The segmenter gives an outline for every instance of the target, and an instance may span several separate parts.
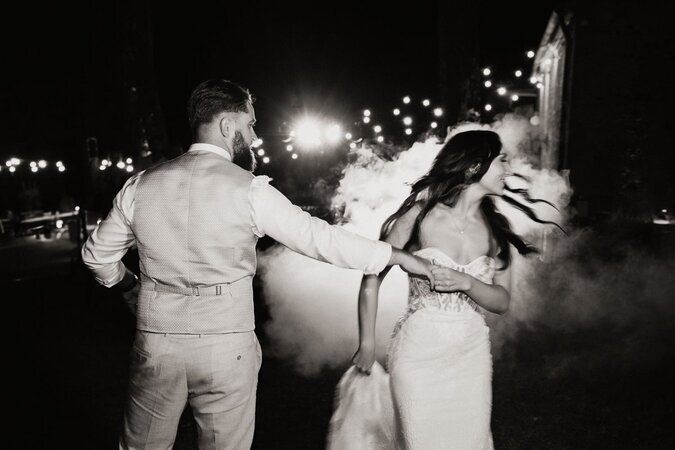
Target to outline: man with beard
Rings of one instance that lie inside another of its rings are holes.
[[[196,87],[189,100],[188,115],[195,142],[187,153],[138,174],[128,180],[115,199],[110,213],[91,235],[82,250],[83,259],[101,285],[119,288],[127,298],[136,300],[137,331],[131,354],[129,391],[120,448],[170,448],[174,442],[179,418],[188,400],[198,426],[200,448],[249,449],[253,438],[257,376],[263,358],[254,330],[252,279],[256,270],[256,241],[266,234],[295,251],[338,266],[362,270],[366,274],[377,274],[389,265],[400,264],[406,271],[433,279],[429,263],[382,242],[369,240],[332,226],[302,211],[268,183],[268,177],[251,175],[256,161],[250,146],[257,138],[254,129],[255,115],[249,91],[227,80],[209,80]],[[137,245],[140,259],[141,284],[120,260],[131,245]]]

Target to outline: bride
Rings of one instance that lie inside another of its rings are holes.
[[[435,288],[431,288],[427,280],[410,277],[408,308],[395,326],[388,354],[388,375],[375,362],[375,327],[379,286],[389,270],[362,279],[359,295],[359,347],[353,359],[354,366],[343,376],[337,391],[337,407],[331,420],[328,448],[332,450],[390,448],[429,450],[436,449],[493,449],[490,427],[492,392],[492,363],[488,328],[483,317],[484,310],[502,315],[509,308],[511,245],[522,255],[537,251],[512,231],[506,218],[497,211],[492,196],[502,196],[509,167],[498,134],[481,130],[459,133],[447,141],[437,156],[429,172],[412,185],[412,192],[398,209],[382,226],[381,237],[394,246],[412,251],[434,263]],[[535,221],[542,223],[527,206],[503,196]]]

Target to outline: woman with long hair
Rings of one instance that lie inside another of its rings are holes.
[[[488,328],[483,315],[484,310],[499,314],[506,312],[510,302],[510,266],[512,246],[524,256],[537,250],[511,230],[508,220],[495,208],[494,197],[502,197],[539,223],[551,223],[539,220],[527,205],[504,195],[506,177],[510,175],[508,162],[498,135],[491,131],[478,130],[458,133],[447,141],[436,157],[430,171],[412,185],[412,192],[382,226],[381,239],[434,262],[435,288],[425,279],[410,277],[408,307],[395,326],[388,354],[389,382],[395,422],[390,445],[375,437],[372,448],[391,447],[426,450],[437,449],[493,449],[490,427],[492,392],[492,363]],[[353,359],[352,380],[356,370],[369,375],[375,360],[375,326],[379,288],[388,270],[377,275],[363,277],[359,294],[359,347]],[[349,439],[350,430],[338,430],[341,421],[336,415],[344,416],[344,410],[333,416],[329,448],[342,448]],[[525,195],[526,201],[533,202],[523,190],[508,190]],[[353,411],[352,416],[359,416],[363,412]]]

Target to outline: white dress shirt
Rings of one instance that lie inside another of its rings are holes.
[[[357,253],[370,252],[371,256],[366,266],[361,268],[365,274],[377,274],[385,268],[391,257],[392,247],[387,243],[371,240],[332,226],[322,220],[312,217],[301,209],[293,204],[280,192],[269,184],[270,178],[265,176],[257,176],[252,180],[248,194],[251,229],[258,237],[269,236],[293,250],[311,257],[337,262],[344,266],[350,266],[349,255]],[[129,248],[135,244],[135,237],[131,225],[133,219],[135,191],[143,171],[129,178],[114,200],[112,208],[107,218],[99,224],[83,247],[82,254],[85,264],[92,270],[97,281],[104,286],[111,287],[121,281],[126,269],[121,260]],[[189,151],[209,151],[231,161],[231,154],[219,146],[203,143],[192,144]],[[317,254],[317,247],[323,248],[323,254]],[[316,239],[323,240],[323,245],[316,245]]]

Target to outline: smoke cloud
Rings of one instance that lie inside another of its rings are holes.
[[[501,200],[497,205],[510,221],[516,232],[524,236],[542,250],[542,254],[525,259],[516,254],[512,266],[512,304],[508,313],[501,316],[488,315],[495,358],[508,357],[511,343],[518,339],[522,331],[541,328],[568,333],[605,323],[615,327],[625,327],[653,312],[662,310],[666,298],[673,298],[675,282],[671,281],[663,290],[640,303],[635,301],[640,290],[673,272],[673,264],[657,265],[648,257],[625,249],[621,258],[608,262],[602,259],[602,249],[613,245],[611,237],[601,240],[586,231],[570,231],[570,236],[565,238],[551,227],[538,224]],[[259,267],[263,283],[263,294],[269,308],[271,320],[263,326],[270,339],[272,354],[293,361],[301,374],[312,375],[324,368],[344,367],[358,348],[357,299],[361,273],[317,262],[277,245],[259,255]],[[410,184],[426,172],[442,145],[434,137],[424,142],[418,142],[391,161],[381,159],[368,145],[355,149],[356,161],[346,167],[332,204],[344,208],[344,229],[376,239],[381,225],[410,192]],[[567,176],[554,171],[536,169],[536,131],[525,118],[507,114],[491,125],[462,124],[448,131],[448,139],[457,133],[473,129],[491,129],[499,134],[510,158],[512,170],[529,178],[527,186],[533,198],[543,198],[555,204],[561,212],[540,203],[533,208],[541,218],[563,224],[570,214],[567,208],[571,193]],[[407,274],[394,267],[381,287],[376,331],[379,360],[383,362],[395,320],[404,312],[407,301]],[[550,374],[564,372],[576,355],[550,362]],[[624,346],[616,352],[638,351],[642,346],[634,344],[634,351]]]

